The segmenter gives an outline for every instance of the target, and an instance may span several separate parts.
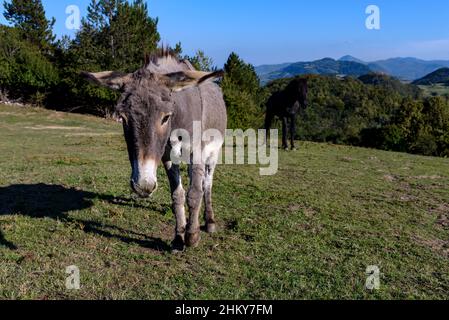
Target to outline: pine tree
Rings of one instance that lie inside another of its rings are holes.
[[[175,46],[175,47],[171,49],[174,54],[180,59],[182,59],[182,55],[183,51],[181,42],[178,42]]]
[[[222,82],[222,87],[228,111],[229,123],[229,128],[239,128],[244,129],[261,127],[263,120],[263,113],[260,107],[261,103],[261,91],[259,83],[259,79],[252,65],[245,63],[234,51],[229,57],[225,65],[225,76]]]
[[[142,0],[135,0],[132,4],[122,0],[92,0],[88,8],[88,15],[82,22],[82,26],[81,30],[77,35],[75,42],[79,53],[80,63],[87,66],[93,66],[96,64],[98,69],[110,69],[126,71],[134,71],[141,66],[144,59],[145,53],[148,53],[156,49],[160,36],[157,30],[158,18],[154,19],[149,16],[147,4]]]
[[[198,50],[195,55],[194,57],[186,57],[186,59],[190,61],[190,62],[197,70],[202,71],[209,72],[213,70],[214,69],[213,65],[213,61],[212,58],[208,57],[202,50]]]
[[[103,115],[109,114],[114,107],[118,98],[117,93],[107,89],[91,85],[79,76],[79,71],[90,71],[94,72],[109,70],[128,72],[134,72],[143,65],[146,53],[150,53],[156,48],[160,38],[157,28],[158,19],[149,17],[148,8],[143,0],[136,0],[132,2],[121,0],[91,0],[86,17],[82,20],[81,27],[76,36],[69,46],[62,42],[58,43],[58,48],[57,52],[60,56],[60,69],[62,74],[63,84],[61,91],[67,101],[65,105],[69,105],[80,110],[87,110],[91,113]]]
[[[43,52],[48,52],[51,48],[55,39],[52,30],[56,19],[47,20],[41,0],[11,0],[11,2],[4,2],[5,11],[4,13],[5,19],[20,30],[23,38],[38,46]]]
[[[255,71],[254,67],[250,64],[245,63],[236,53],[232,52],[229,57],[224,67],[227,80],[241,89],[253,95],[257,95],[260,87],[260,81]]]
[[[142,0],[135,0],[132,4],[125,2],[118,5],[117,12],[110,24],[110,35],[114,40],[114,44],[110,44],[112,49],[111,54],[112,58],[113,68],[117,70],[121,70],[134,71],[142,65],[142,61],[146,53],[149,53],[155,50],[160,39],[157,29],[158,18],[154,19],[149,16],[147,4]]]

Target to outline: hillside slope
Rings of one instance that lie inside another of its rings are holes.
[[[441,68],[429,74],[424,77],[413,82],[413,84],[418,85],[425,85],[444,84],[448,84],[449,86],[449,68]]]
[[[449,291],[449,272],[447,265],[449,254],[449,159],[423,157],[365,149],[302,142],[300,151],[280,154],[279,173],[271,177],[259,177],[258,166],[220,166],[217,171],[214,197],[219,232],[212,236],[204,234],[200,247],[180,255],[173,255],[168,252],[174,226],[167,183],[163,171],[159,171],[160,189],[152,200],[136,200],[128,190],[129,166],[120,125],[96,118],[0,105],[0,299],[245,299],[413,299],[446,299]],[[381,290],[369,293],[365,288],[366,268],[376,264],[381,270]],[[81,290],[65,290],[66,266],[78,265],[81,276]]]
[[[410,96],[415,98],[419,97],[421,92],[419,87],[413,84],[406,84],[396,78],[384,74],[370,73],[372,74],[367,74],[357,78],[365,84],[379,86],[386,88],[388,88],[405,96]]]

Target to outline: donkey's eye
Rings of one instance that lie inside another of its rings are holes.
[[[170,120],[171,116],[172,115],[166,115],[162,120],[162,125],[164,125]]]

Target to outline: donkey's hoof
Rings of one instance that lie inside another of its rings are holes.
[[[195,233],[187,233],[186,236],[186,243],[187,247],[195,248],[198,247],[201,238],[199,232]]]
[[[210,234],[216,233],[217,229],[216,224],[214,223],[207,223],[206,226],[206,232]]]
[[[181,253],[185,251],[185,245],[184,241],[181,236],[176,236],[175,240],[172,242],[171,246],[172,246],[171,251],[174,255],[175,254]]]

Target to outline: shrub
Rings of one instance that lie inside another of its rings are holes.
[[[239,87],[227,84],[225,78],[224,83],[224,95],[228,116],[228,128],[233,129],[241,129],[245,130],[251,128],[261,128],[263,121],[263,113],[260,107],[255,103],[252,95],[245,91],[240,90]]]
[[[48,59],[41,53],[37,47],[21,39],[19,33],[16,29],[3,26],[0,26],[0,90],[7,91],[12,98],[23,98],[27,101],[31,102],[31,98],[37,94],[40,96],[39,100],[43,102],[47,93],[58,84],[59,80],[58,73],[56,69]]]

